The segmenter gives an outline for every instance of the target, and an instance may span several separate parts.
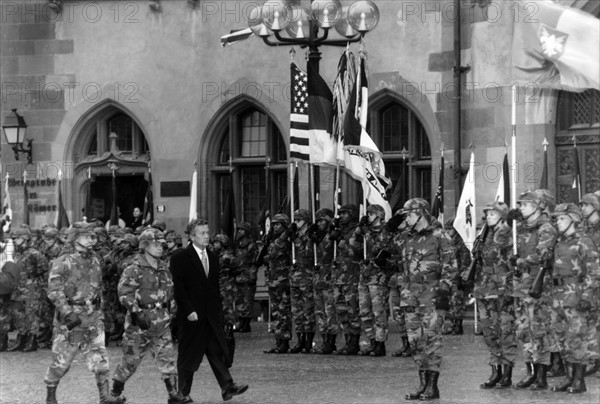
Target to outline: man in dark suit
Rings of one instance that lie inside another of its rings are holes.
[[[219,288],[219,266],[217,257],[205,248],[209,245],[209,227],[206,219],[196,219],[188,226],[191,243],[188,247],[177,252],[172,256],[170,264],[175,290],[175,298],[178,309],[177,315],[179,334],[179,341],[177,365],[179,377],[179,390],[185,399],[184,403],[194,402],[189,396],[194,374],[198,369],[205,354],[222,390],[222,397],[224,401],[230,400],[233,396],[243,394],[248,388],[247,384],[239,386],[234,383],[228,368],[231,364],[231,356],[227,346],[224,328],[225,324]]]

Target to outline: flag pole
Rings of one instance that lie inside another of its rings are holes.
[[[364,158],[362,159],[363,173],[363,178],[362,182],[363,182],[362,186],[363,190],[363,199],[362,203],[363,209],[363,216],[366,215],[367,209],[367,198],[366,191],[367,187],[365,186],[366,181],[366,159]],[[367,258],[367,239],[365,235],[363,235],[363,259],[366,260]]]
[[[290,165],[290,175],[289,173],[290,181],[289,179],[290,185],[290,226],[294,221],[294,205],[295,201],[294,188],[294,183],[295,175],[297,175],[297,162],[291,162]],[[296,264],[295,251],[295,247],[294,243],[291,243],[292,251],[291,249],[292,255],[292,264]]]
[[[316,208],[316,202],[315,202],[318,198],[318,195],[315,194],[315,190],[314,165],[311,163],[309,163],[310,179],[309,183],[310,187],[310,193],[311,211],[312,223],[316,223],[316,216],[315,212]],[[315,244],[313,242],[313,253],[314,265],[317,266],[317,252]],[[316,197],[317,199],[312,199]]]
[[[517,133],[516,124],[516,106],[517,100],[516,85],[512,85],[511,121],[512,127],[511,146],[512,172],[512,176],[511,205],[511,209],[516,209],[516,181],[517,183],[516,174],[517,167],[516,164],[516,137]],[[513,248],[513,254],[518,254],[517,239],[517,227],[515,223],[512,228]]]
[[[338,218],[338,207],[339,201],[338,199],[340,191],[339,187],[340,169],[339,159],[336,163],[335,179],[334,202],[334,218]],[[337,244],[335,241],[333,244],[333,260],[334,262],[337,256]]]
[[[23,223],[28,225],[30,224],[29,215],[29,205],[28,198],[29,198],[27,182],[27,171],[25,168],[23,171],[24,197],[24,214]]]

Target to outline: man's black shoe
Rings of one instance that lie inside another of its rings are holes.
[[[184,404],[189,403],[193,403],[193,402],[192,398],[188,395],[187,396],[183,396],[183,398],[181,399],[183,399],[182,403]]]
[[[240,395],[247,391],[249,386],[248,385],[244,385],[238,386],[235,384],[231,384],[231,385],[222,390],[222,397],[224,401],[227,401],[231,399],[236,395]]]

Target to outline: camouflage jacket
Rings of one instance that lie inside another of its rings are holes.
[[[223,249],[218,253],[219,261],[219,283],[222,290],[225,285],[228,285],[234,282],[237,273],[238,273],[241,262],[234,254],[233,250],[229,249]]]
[[[588,222],[585,222],[584,228],[584,232],[594,243],[599,249],[600,247],[600,221],[596,222],[598,223],[592,224]]]
[[[44,255],[36,249],[32,247],[27,247],[23,249],[16,248],[12,261],[21,265],[20,279],[17,287],[12,294],[12,300],[17,301],[21,301],[40,298],[40,279],[44,280],[49,269],[48,265],[48,261]]]
[[[48,297],[54,304],[58,312],[63,316],[71,312],[78,313],[84,322],[86,318],[102,316],[101,308],[102,290],[102,276],[101,265],[96,255],[90,252],[81,253],[77,251],[71,254],[65,254],[55,260],[50,271],[48,282]]]
[[[460,236],[456,231],[452,237],[453,244],[456,252],[457,265],[458,269],[458,275],[461,276],[466,271],[467,271],[471,263],[471,253]]]
[[[366,261],[360,263],[360,282],[365,284],[376,285],[387,285],[392,271],[391,263],[386,258],[385,264],[380,267],[375,261],[383,251],[389,253],[391,249],[391,244],[394,234],[385,229],[385,221],[376,226],[368,225],[368,231],[364,235],[360,232],[355,231],[350,240],[350,244],[360,256],[364,256],[364,247],[366,244]]]
[[[45,256],[49,263],[50,263],[59,256],[62,250],[62,243],[57,240],[51,244],[42,243],[40,247],[40,252]]]
[[[580,233],[576,232],[568,236],[562,235],[558,237],[554,253],[554,260],[551,277],[552,277],[552,299],[562,302],[562,305],[566,307],[575,307],[581,299],[598,304],[594,300],[597,296],[598,282],[593,282],[591,274],[598,272],[598,250],[590,238]]]
[[[317,256],[317,267],[315,268],[314,279],[314,286],[321,289],[324,288],[328,288],[331,286],[332,276],[332,269],[334,246],[334,242],[330,239],[328,234],[325,232],[317,234],[320,237],[313,241]]]
[[[351,247],[350,240],[358,223],[357,221],[350,221],[349,223],[343,224],[339,228],[342,238],[337,241],[337,254],[336,258],[337,264],[335,262],[332,271],[332,276],[336,284],[358,284],[360,269],[359,263],[363,259],[359,252],[362,251]]]
[[[497,298],[505,296],[512,296],[512,284],[513,272],[510,266],[509,259],[512,254],[512,228],[505,224],[501,224],[489,228],[486,238],[483,243],[481,250],[482,267],[477,270],[475,277],[475,281],[474,296],[479,299],[486,299]]]
[[[257,245],[252,238],[248,236],[244,236],[244,237],[235,241],[235,256],[239,262],[239,265],[236,271],[235,281],[238,283],[256,283],[258,268],[254,265],[254,261],[257,257],[258,249]]]
[[[518,269],[517,273],[522,276],[514,276],[514,296],[520,298],[530,299],[528,292],[542,266],[551,253],[556,237],[557,232],[547,215],[543,214],[532,223],[524,222],[520,222],[517,226],[517,249],[519,257],[517,260],[517,265]]]
[[[432,306],[439,288],[449,292],[453,282],[457,275],[456,255],[453,244],[452,239],[437,226],[430,226],[421,230],[407,233],[401,252],[404,267],[402,273],[401,292],[401,306]]]
[[[298,231],[294,240],[292,241],[295,249],[295,264],[290,267],[290,282],[295,283],[301,282],[308,283],[312,283],[314,274],[314,255],[313,240],[308,235],[306,225],[303,229]]]
[[[289,268],[291,264],[291,244],[285,232],[275,237],[268,247],[268,252],[265,260],[268,264],[266,274],[267,283],[271,286],[277,286],[280,284],[289,284]]]

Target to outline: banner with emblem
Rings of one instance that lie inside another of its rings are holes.
[[[475,208],[476,204],[475,197],[475,180],[474,163],[475,161],[474,152],[471,153],[469,168],[463,188],[460,200],[457,208],[456,215],[453,226],[457,232],[461,237],[467,248],[471,251],[477,235],[476,226],[476,215]]]

